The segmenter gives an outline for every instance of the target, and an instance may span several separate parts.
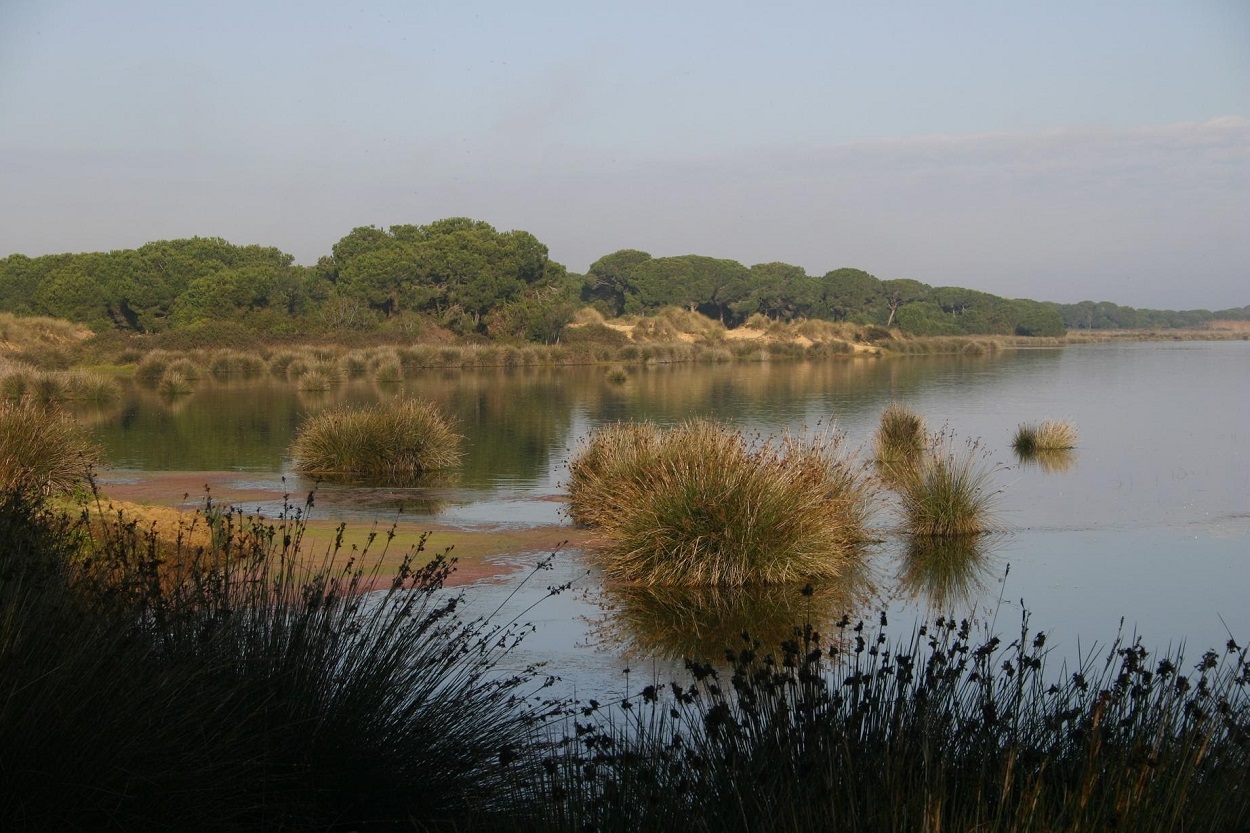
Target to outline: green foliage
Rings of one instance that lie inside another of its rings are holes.
[[[365,408],[341,408],[322,412],[309,418],[297,430],[291,449],[296,470],[308,475],[383,485],[411,484],[427,474],[453,468],[460,460],[460,437],[437,406],[432,403],[408,399],[401,399]]]
[[[609,579],[643,585],[737,585],[800,582],[818,577],[835,578],[846,573],[858,555],[868,511],[869,489],[860,469],[839,455],[840,437],[827,433],[805,438],[787,436],[748,443],[740,434],[711,421],[693,420],[667,430],[650,423],[614,425],[597,429],[570,463],[570,513],[574,520],[598,529],[605,545],[593,555]]]

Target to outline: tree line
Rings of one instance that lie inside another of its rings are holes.
[[[45,315],[82,323],[98,331],[158,332],[231,321],[274,336],[312,335],[342,329],[390,328],[409,332],[429,320],[458,334],[553,343],[581,306],[593,305],[606,315],[647,314],[676,305],[737,327],[756,314],[778,321],[816,318],[892,327],[917,335],[987,334],[1057,336],[1070,329],[1200,326],[1214,319],[1250,320],[1250,307],[1215,312],[1140,310],[1108,303],[1061,304],[1005,298],[963,287],[935,287],[910,279],[880,279],[860,269],[842,268],[814,277],[798,266],[777,262],[752,265],[699,255],[656,257],[631,248],[605,255],[580,276],[549,258],[548,247],[527,231],[498,231],[489,224],[467,218],[448,218],[428,224],[354,228],[314,265],[302,266],[276,247],[235,245],[215,237],[152,242],[136,249],[29,257],[17,253],[0,260],[0,309],[22,315]]]

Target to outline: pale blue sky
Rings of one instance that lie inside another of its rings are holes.
[[[1133,0],[1125,2],[705,2],[236,2],[0,0],[0,255],[123,248],[162,238],[204,235],[275,246],[311,263],[354,226],[425,222],[461,214],[533,232],[575,271],[617,248],[797,263],[816,275],[839,266],[1050,301],[1107,300],[1137,306],[1219,308],[1250,303],[1250,0]]]

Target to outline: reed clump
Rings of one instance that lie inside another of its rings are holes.
[[[464,829],[468,820],[494,810],[545,706],[527,703],[533,672],[494,671],[519,638],[518,628],[461,616],[462,597],[440,589],[452,566],[445,554],[427,556],[420,545],[406,555],[394,576],[379,575],[377,550],[309,556],[302,545],[307,508],[287,508],[272,522],[206,503],[201,516],[214,533],[210,545],[190,547],[179,537],[183,558],[169,561],[154,532],[120,514],[104,522],[57,514],[19,494],[0,495],[0,538],[6,543],[0,581],[0,828],[8,830],[358,830],[401,825],[421,829]]]
[[[64,412],[28,401],[14,402],[0,402],[0,491],[12,491],[42,495],[71,492],[84,481],[92,468],[101,463],[102,453],[86,432]]]
[[[424,475],[453,468],[459,464],[461,437],[435,403],[406,398],[363,408],[344,407],[326,411],[311,417],[298,428],[291,449],[296,471],[312,476],[343,479],[351,481],[398,485],[416,482]]]
[[[1013,439],[1012,447],[1020,456],[1026,456],[1041,452],[1068,451],[1076,447],[1077,439],[1077,430],[1072,423],[1060,420],[1046,420],[1038,424],[1022,424],[1018,427]]]
[[[899,403],[892,403],[882,412],[879,424],[873,438],[874,457],[879,464],[890,467],[914,464],[924,449],[927,436],[927,430],[924,419],[921,415]]]
[[[891,483],[901,502],[904,531],[912,536],[937,537],[976,535],[996,530],[993,512],[998,492],[994,487],[994,478],[998,469],[976,440],[968,440],[960,446],[952,435],[944,431],[932,435],[928,447],[913,465],[898,469]]]
[[[758,438],[749,443],[740,433],[710,420],[697,419],[666,429],[652,423],[617,424],[597,429],[570,462],[570,513],[575,521],[598,529],[603,545],[592,554],[609,580],[638,585],[710,586],[787,583],[842,576],[856,559],[865,536],[871,489],[862,469],[841,452],[842,436],[830,431],[804,437]]]
[[[1250,760],[1250,670],[1246,650],[1230,640],[1224,651],[1207,651],[1195,663],[1176,653],[1153,655],[1139,641],[1120,640],[1059,670],[1047,666],[1047,633],[1030,629],[1026,615],[1018,634],[975,633],[970,622],[940,617],[897,642],[887,638],[883,613],[879,629],[844,618],[827,635],[801,626],[776,647],[745,637],[725,653],[725,666],[687,660],[687,679],[642,687],[618,705],[590,702],[560,736],[537,785],[527,785],[534,830],[659,831],[982,831],[986,833],[1121,830],[1155,833],[1243,830],[1250,819],[1250,794],[1243,785]]]

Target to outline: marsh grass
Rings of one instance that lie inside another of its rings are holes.
[[[810,579],[841,577],[857,559],[864,538],[871,488],[862,469],[841,452],[842,436],[830,431],[804,437],[758,438],[749,443],[741,434],[717,423],[697,418],[666,430],[652,423],[611,425],[596,430],[570,462],[570,515],[575,521],[596,528],[603,542],[591,555],[609,580],[633,584],[689,586],[803,583]]]
[[[0,579],[0,827],[7,829],[361,830],[398,824],[425,829],[487,813],[497,803],[506,773],[545,707],[527,705],[533,673],[496,674],[494,665],[516,645],[521,629],[460,616],[462,597],[439,589],[452,563],[414,548],[393,577],[377,575],[374,540],[350,559],[336,548],[312,557],[301,547],[308,504],[266,521],[206,503],[202,519],[213,531],[213,545],[186,550],[172,565],[149,530],[119,514],[113,522],[92,524],[49,512],[10,492],[0,503],[0,537],[7,543]]]
[[[842,619],[828,636],[802,626],[776,648],[747,639],[725,655],[726,667],[689,660],[687,680],[642,686],[618,706],[591,701],[554,741],[542,784],[516,791],[530,800],[532,829],[618,831],[963,831],[1039,833],[1103,830],[1232,832],[1250,824],[1250,794],[1243,782],[1250,760],[1250,670],[1245,649],[1230,641],[1224,652],[1208,651],[1194,664],[1178,652],[1153,656],[1139,641],[1116,640],[1103,652],[1088,652],[1071,667],[1047,668],[1047,634],[1030,630],[1026,615],[1016,636],[975,635],[971,623],[940,617],[897,643],[887,639],[884,614],[877,630]]]
[[[605,380],[611,384],[616,385],[624,385],[628,380],[628,373],[624,367],[620,365],[613,365],[605,371]]]
[[[86,431],[61,410],[27,401],[16,403],[0,401],[0,491],[13,491],[43,495],[72,491],[85,480],[91,468],[99,464],[103,456]]]
[[[67,370],[49,371],[36,369],[26,365],[14,364],[0,369],[0,399],[14,403],[25,401],[44,406],[69,403],[83,403],[106,405],[117,401],[121,395],[120,385],[115,379],[85,370]]]
[[[1076,447],[1077,431],[1074,425],[1066,421],[1056,420],[1046,420],[1038,424],[1022,424],[1018,427],[1013,439],[1012,448],[1023,458],[1041,452],[1068,451]]]
[[[927,437],[927,430],[923,417],[900,403],[892,403],[882,412],[878,427],[873,437],[874,459],[884,468],[904,467],[914,465],[923,451]]]
[[[165,370],[157,384],[157,392],[166,397],[175,397],[190,394],[194,389],[193,382],[178,370],[171,366]]]
[[[459,464],[461,436],[455,432],[449,420],[434,403],[410,399],[397,399],[386,403],[362,408],[343,407],[322,412],[307,419],[297,430],[291,449],[296,470],[306,475],[377,484],[400,485],[413,483],[430,473],[450,469]]]
[[[919,537],[941,537],[975,535],[997,530],[993,510],[998,494],[994,481],[999,468],[975,439],[959,445],[950,433],[943,431],[932,435],[929,446],[914,465],[896,471],[897,478],[891,483],[900,500],[905,533]]]

